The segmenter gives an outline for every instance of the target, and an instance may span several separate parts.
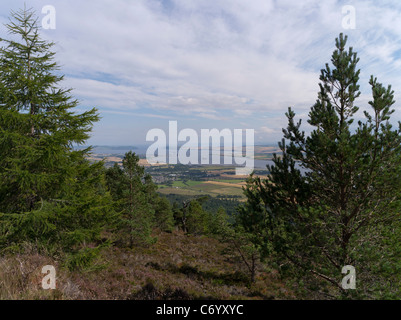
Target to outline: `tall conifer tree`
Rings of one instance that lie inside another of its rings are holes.
[[[159,197],[156,192],[156,186],[149,175],[145,173],[144,167],[139,164],[139,158],[134,152],[130,151],[125,154],[123,161],[122,168],[117,164],[107,170],[106,175],[107,183],[116,206],[117,210],[121,214],[119,226],[120,236],[120,242],[126,244],[131,248],[135,245],[147,245],[152,243],[156,240],[151,236],[154,220],[155,209],[154,205]]]
[[[73,112],[78,103],[71,95],[71,89],[64,89],[60,86],[63,76],[59,74],[59,68],[54,59],[55,53],[51,50],[54,43],[42,40],[37,18],[32,10],[23,9],[17,12],[12,12],[10,21],[6,26],[10,36],[9,40],[1,39],[0,58],[0,210],[2,214],[1,235],[0,239],[2,246],[8,246],[25,241],[34,241],[38,244],[39,238],[45,243],[52,243],[56,246],[62,243],[71,249],[76,244],[88,242],[98,237],[106,222],[107,210],[107,196],[101,171],[103,164],[90,165],[85,158],[91,148],[76,150],[73,146],[85,143],[89,136],[93,123],[99,120],[96,109],[81,113]]]
[[[354,122],[356,113],[359,109],[355,103],[360,94],[358,82],[360,73],[357,66],[359,59],[352,48],[346,49],[347,37],[340,34],[331,60],[332,66],[328,65],[321,71],[318,98],[310,111],[308,122],[314,129],[308,136],[300,130],[301,121],[295,123],[295,114],[290,108],[287,114],[288,126],[284,131],[284,139],[279,145],[282,151],[282,156],[274,156],[274,165],[268,166],[271,176],[265,180],[255,177],[251,178],[245,191],[248,198],[247,209],[241,211],[244,226],[251,232],[254,228],[252,221],[264,224],[265,230],[260,236],[273,246],[272,254],[276,256],[282,269],[298,276],[309,288],[326,296],[397,297],[400,291],[400,241],[401,143],[401,123],[394,129],[390,123],[390,117],[393,112],[394,94],[390,85],[386,88],[372,76],[369,82],[372,90],[371,112],[364,111],[365,121]],[[356,290],[344,290],[342,283],[342,268],[348,264],[356,268]]]

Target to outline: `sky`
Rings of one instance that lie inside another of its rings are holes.
[[[96,107],[102,118],[94,127],[88,143],[95,145],[145,145],[148,130],[159,128],[168,133],[169,121],[177,121],[179,130],[190,128],[198,132],[202,129],[254,129],[256,144],[275,143],[283,138],[282,129],[287,124],[285,113],[290,106],[303,121],[305,131],[311,130],[306,123],[309,110],[317,98],[320,70],[329,62],[339,33],[348,34],[348,45],[352,46],[359,56],[360,80],[362,94],[356,104],[362,110],[369,110],[368,102],[371,98],[369,79],[372,74],[386,86],[391,83],[397,101],[401,101],[401,1],[396,1],[275,0],[92,0],[45,0],[2,0],[0,4],[0,37],[9,37],[3,24],[7,22],[11,10],[17,10],[25,6],[35,9],[40,21],[48,22],[46,11],[42,13],[43,6],[50,5],[56,9],[55,28],[41,30],[43,38],[57,43],[53,48],[65,79],[61,85],[66,88],[73,88],[72,94],[81,102],[75,111],[80,112]],[[401,120],[401,104],[396,102],[394,120]],[[356,18],[352,21],[352,13],[343,6],[352,6]]]

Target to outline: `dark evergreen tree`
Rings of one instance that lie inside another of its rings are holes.
[[[394,94],[389,85],[386,89],[372,76],[370,83],[372,90],[371,113],[364,112],[366,120],[354,124],[355,114],[359,109],[354,103],[359,96],[359,71],[356,66],[359,60],[352,48],[346,49],[347,37],[340,34],[331,60],[332,67],[328,65],[321,71],[318,98],[310,111],[308,123],[315,129],[308,136],[300,129],[301,121],[295,123],[295,114],[290,108],[287,114],[289,126],[284,131],[284,139],[279,145],[282,151],[282,156],[274,155],[274,166],[267,166],[271,174],[268,179],[252,178],[246,188],[248,202],[241,216],[246,229],[253,232],[265,226],[260,238],[272,245],[281,270],[300,278],[309,288],[326,296],[339,297],[399,297],[400,287],[400,221],[401,125],[394,129],[390,123]],[[344,290],[341,285],[342,269],[346,264],[356,267],[357,277],[356,290]]]
[[[160,229],[161,230],[166,232],[170,232],[173,230],[174,226],[174,219],[173,214],[172,207],[169,201],[164,197],[156,197],[157,201],[155,204],[155,221],[154,225]]]
[[[212,215],[211,215],[210,219],[209,232],[213,235],[217,235],[221,233],[221,229],[225,229],[229,224],[229,220],[230,218],[227,213],[222,206],[217,210],[217,212]]]
[[[66,182],[71,175],[71,165],[86,155],[89,150],[75,151],[71,148],[73,144],[82,144],[88,139],[92,124],[99,119],[95,109],[81,114],[74,113],[72,109],[77,106],[77,101],[72,98],[69,90],[60,88],[59,84],[63,77],[58,75],[58,67],[54,60],[54,52],[49,51],[53,45],[40,39],[39,28],[33,12],[29,10],[23,10],[12,14],[13,20],[7,26],[9,33],[16,38],[20,38],[19,42],[12,40],[1,40],[6,45],[0,49],[0,101],[1,115],[0,122],[1,138],[0,142],[1,148],[0,166],[1,170],[1,211],[6,212],[22,212],[32,210],[41,204],[41,199],[57,198],[58,194],[66,187]]]
[[[231,217],[227,214],[223,208],[220,208],[212,218],[210,228],[211,233],[219,239],[223,243],[227,244],[227,250],[222,253],[227,253],[231,255],[235,251],[239,263],[245,266],[249,275],[249,279],[250,283],[254,283],[255,281],[258,263],[263,257],[260,254],[261,250],[260,250],[258,234],[254,234],[246,230],[240,219],[241,214],[236,215],[234,222]]]
[[[109,216],[108,199],[102,174],[102,164],[90,165],[86,159],[90,149],[75,150],[72,146],[83,144],[88,139],[93,123],[99,120],[96,108],[80,114],[73,111],[78,103],[71,95],[71,90],[61,88],[60,83],[63,79],[54,60],[53,43],[41,40],[37,19],[32,10],[22,10],[12,13],[12,20],[6,25],[12,40],[1,39],[0,58],[0,206],[1,217],[0,244],[2,248],[14,246],[26,241],[38,243],[48,248],[63,247],[69,250],[79,250],[82,244],[99,240]]]
[[[108,185],[115,203],[115,208],[121,215],[119,230],[121,231],[120,240],[128,245],[132,248],[135,245],[144,245],[151,244],[155,239],[151,236],[154,220],[154,215],[155,211],[154,204],[157,196],[155,186],[149,175],[145,174],[144,167],[139,165],[139,157],[132,151],[126,153],[123,159],[122,168],[117,164],[107,170],[106,177]]]
[[[196,200],[192,200],[189,204],[186,211],[186,224],[187,232],[193,234],[197,234],[199,235],[208,233],[209,217],[208,212],[204,211],[200,202]]]

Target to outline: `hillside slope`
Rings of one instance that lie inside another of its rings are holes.
[[[246,270],[235,252],[220,253],[228,250],[226,246],[211,238],[188,235],[178,232],[157,234],[158,241],[149,248],[121,249],[113,247],[105,249],[89,270],[71,271],[62,266],[55,260],[36,253],[32,250],[30,254],[4,257],[0,258],[0,278],[2,282],[0,289],[0,299],[117,299],[121,300],[168,299],[290,299],[294,297],[278,278],[275,272],[263,265],[259,266],[256,281],[253,285],[249,285]],[[42,290],[41,283],[44,276],[41,271],[44,265],[55,265],[57,272],[57,290]]]

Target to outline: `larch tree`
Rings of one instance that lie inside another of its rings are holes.
[[[74,112],[79,102],[72,97],[70,89],[62,89],[61,84],[63,77],[55,60],[55,54],[52,50],[54,43],[42,40],[37,18],[32,10],[24,9],[17,12],[12,12],[10,22],[6,25],[11,39],[0,39],[0,206],[1,218],[0,243],[3,248],[12,246],[25,241],[33,242],[52,247],[64,246],[70,250],[78,250],[82,244],[100,240],[100,232],[106,227],[108,216],[108,198],[102,173],[102,163],[91,165],[86,159],[91,147],[78,149],[74,145],[83,145],[88,139],[93,123],[100,119],[95,108],[82,113]]]

